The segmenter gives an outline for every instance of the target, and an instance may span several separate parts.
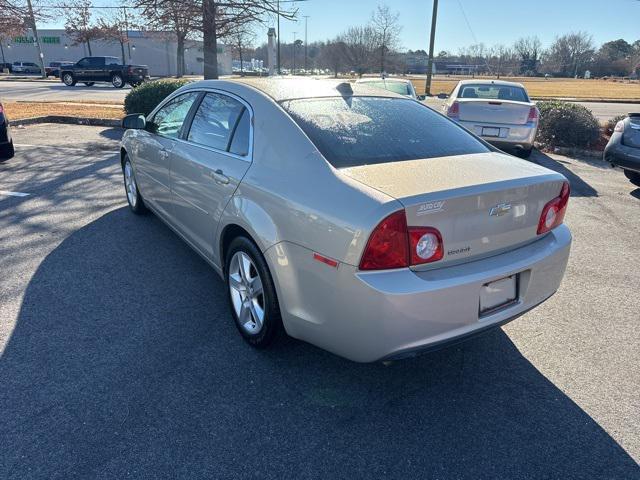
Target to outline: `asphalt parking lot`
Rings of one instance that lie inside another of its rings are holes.
[[[254,351],[243,343],[229,316],[223,284],[211,269],[154,216],[136,217],[127,211],[116,152],[120,131],[94,127],[43,125],[14,130],[18,156],[0,166],[0,447],[0,479],[55,478],[385,478],[640,479],[640,314],[638,244],[640,229],[640,192],[623,175],[595,160],[585,161],[536,153],[531,159],[566,174],[573,186],[567,219],[575,238],[567,274],[560,291],[545,304],[507,326],[460,345],[389,365],[352,363],[299,341],[285,340],[269,351]]]

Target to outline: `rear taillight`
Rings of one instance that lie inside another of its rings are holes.
[[[561,189],[560,195],[546,204],[542,211],[539,221],[537,232],[538,235],[546,233],[562,224],[564,219],[570,195],[570,186],[568,182],[564,182]]]
[[[449,107],[447,111],[447,116],[451,118],[458,118],[459,116],[459,103],[455,100]]]
[[[624,130],[625,124],[624,126],[624,121],[621,121],[617,123],[614,129],[614,133],[615,132],[621,133],[625,131]]]
[[[437,229],[430,227],[408,227],[404,210],[400,210],[388,216],[375,228],[370,237],[360,263],[360,270],[378,270],[398,268],[405,268],[411,265],[416,265],[438,261],[445,255],[441,233]]]
[[[530,109],[527,122],[534,122],[538,120],[538,117],[539,115],[537,107],[534,106],[530,108]]]
[[[128,69],[128,73],[131,74],[134,72],[134,68],[131,66],[129,66]]]
[[[415,265],[434,262],[443,258],[444,252],[442,237],[440,233],[437,229],[430,227],[409,227],[409,233],[411,264]]]

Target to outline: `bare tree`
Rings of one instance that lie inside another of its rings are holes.
[[[379,52],[380,58],[380,69],[381,73],[385,71],[387,54],[398,47],[401,28],[399,21],[399,14],[391,12],[390,8],[386,5],[379,5],[372,15],[371,20],[371,26],[375,35],[375,39],[376,47]]]
[[[252,47],[254,42],[255,42],[256,36],[252,29],[250,24],[243,25],[240,25],[232,30],[226,37],[230,42],[234,51],[239,56],[241,76],[244,76],[243,59],[243,54],[247,49]]]
[[[352,68],[360,77],[370,69],[373,63],[376,40],[375,32],[371,26],[367,25],[368,26],[351,27],[338,37],[338,41],[344,43],[345,47],[345,56],[348,66]]]
[[[520,38],[514,43],[513,48],[519,57],[520,61],[520,73],[526,75],[535,74],[537,71],[541,53],[542,53],[542,44],[540,40],[537,36],[530,36],[532,37]]]
[[[128,18],[125,22],[125,19],[122,10],[117,10],[109,16],[99,18],[95,29],[97,33],[97,38],[98,38],[110,43],[115,43],[119,44],[121,52],[122,62],[123,66],[127,63],[125,53],[125,44],[129,42],[127,29],[128,27]]]
[[[6,63],[4,49],[4,45],[7,40],[23,33],[25,29],[24,22],[18,18],[6,15],[2,12],[0,15],[0,55],[2,59],[2,64]],[[4,66],[0,70],[1,71]]]
[[[544,70],[562,76],[577,76],[580,67],[582,67],[592,60],[594,53],[592,38],[587,32],[574,32],[556,38],[544,56],[545,63]]]
[[[91,0],[80,0],[76,2],[63,4],[65,15],[65,29],[66,33],[71,39],[73,46],[82,44],[86,45],[89,55],[92,56],[92,49],[91,42],[101,37],[96,26],[92,24]]]
[[[334,73],[334,77],[337,78],[340,70],[344,65],[346,58],[346,44],[339,39],[335,39],[326,43],[321,50],[320,58],[323,65],[329,67]]]
[[[174,33],[176,38],[176,77],[182,77],[185,72],[185,54],[186,42],[189,38],[193,38],[198,31],[202,29],[202,6],[199,2],[192,0],[165,0],[161,2],[154,0],[138,0],[134,2],[141,10],[141,15],[147,22],[149,29],[168,30]]]
[[[277,0],[185,0],[184,4],[190,4],[190,8],[197,8],[201,13],[197,28],[202,34],[203,43],[204,77],[208,79],[218,78],[218,40],[227,36],[238,26],[253,22],[264,22],[269,15],[278,15],[283,18],[294,19],[298,11],[293,8],[279,10]],[[139,0],[146,4],[149,8],[161,10],[167,8],[167,3],[177,0]],[[292,5],[292,1],[287,4]]]

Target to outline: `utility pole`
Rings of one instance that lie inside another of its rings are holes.
[[[434,45],[436,29],[437,18],[438,0],[433,0],[433,6],[432,21],[430,37],[429,55],[428,59],[427,70],[427,74],[425,92],[427,96],[431,96],[431,91],[432,75],[433,65]]]
[[[127,11],[127,7],[123,5],[124,19],[125,24],[126,38],[129,58],[130,62],[132,58],[131,54],[131,50],[128,33],[129,33],[129,29]]]
[[[305,56],[304,60],[304,64],[305,74],[308,69],[308,47],[307,49],[308,41],[308,28],[307,30],[308,24],[308,20],[309,16],[308,15],[304,15],[305,23],[305,41],[304,52]]]
[[[281,76],[280,45],[280,0],[277,0],[277,55],[277,74]]]
[[[46,80],[46,73],[44,63],[44,57],[40,43],[36,25],[36,22],[34,14],[31,0],[27,0],[29,18],[34,36],[35,41],[38,49],[38,53],[39,61],[41,69],[41,77]]]
[[[293,32],[293,40],[294,38],[293,45],[293,65],[292,74],[295,75],[296,67],[296,38],[297,32]]]

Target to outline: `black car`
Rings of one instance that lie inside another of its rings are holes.
[[[616,126],[608,144],[605,149],[604,154],[604,160],[615,166],[622,168],[628,179],[635,185],[640,186],[640,113],[629,113],[627,118],[620,121]]]
[[[123,88],[127,83],[132,86],[136,86],[149,79],[148,68],[143,65],[123,65],[117,57],[84,57],[74,65],[60,68],[60,77],[63,83],[68,86],[75,86],[77,82],[81,82],[88,86],[92,86],[97,82],[108,82],[117,88]]]
[[[10,130],[9,125],[9,121],[4,111],[4,106],[0,103],[0,162],[8,159],[14,157],[14,148]]]

